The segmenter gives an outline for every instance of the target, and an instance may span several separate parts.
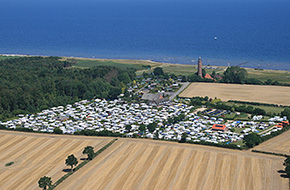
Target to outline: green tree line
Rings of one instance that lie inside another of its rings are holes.
[[[13,117],[18,114],[23,113],[32,113],[55,106],[63,105],[84,99],[90,99],[95,97],[99,98],[114,99],[125,89],[127,83],[129,83],[135,79],[135,69],[130,69],[122,70],[117,68],[102,66],[86,69],[81,69],[72,67],[72,62],[66,61],[61,61],[59,57],[23,57],[19,58],[7,59],[0,61],[0,120],[2,120]]]

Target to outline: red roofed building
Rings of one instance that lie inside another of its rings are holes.
[[[277,123],[279,124],[274,126],[274,127],[283,129],[283,124],[281,123]]]
[[[204,77],[204,78],[209,79],[216,81],[216,79],[212,78],[207,72],[205,76]]]
[[[205,76],[204,77],[204,78],[213,80],[213,79],[207,72]]]
[[[212,130],[215,131],[227,131],[228,130],[226,126],[226,125],[215,124],[212,126]]]

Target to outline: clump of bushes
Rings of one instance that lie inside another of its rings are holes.
[[[6,167],[10,166],[14,164],[14,162],[10,162],[5,164]]]

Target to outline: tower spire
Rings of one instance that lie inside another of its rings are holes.
[[[202,61],[200,56],[198,59],[198,76],[202,78]]]

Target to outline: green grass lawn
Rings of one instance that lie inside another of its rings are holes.
[[[242,130],[243,132],[244,128],[238,128],[234,127],[235,128],[231,128],[236,130],[233,132],[238,133],[240,134]]]
[[[230,144],[239,145],[242,147],[245,146],[245,143],[241,140],[242,141],[237,141]]]
[[[242,120],[248,120],[248,114],[242,113],[240,115],[232,114],[226,114],[223,118],[223,119],[232,120],[237,120],[235,121]]]
[[[76,65],[73,66],[78,67],[88,67],[86,68],[101,66],[111,66],[123,69],[130,68],[134,68],[138,70],[141,70],[145,68],[141,66],[143,65],[137,64],[130,64],[120,63],[113,61],[108,61],[92,60],[78,59]]]
[[[227,114],[222,118],[229,120],[234,120],[235,119],[235,115],[237,114]]]
[[[235,118],[238,120],[248,120],[248,114],[244,113],[242,113]]]
[[[248,77],[251,78],[255,78],[264,82],[269,79],[273,80],[271,81],[276,81],[284,83],[286,83],[290,84],[290,73],[289,71],[285,71],[269,70],[261,70],[247,69],[248,73]]]
[[[0,60],[2,60],[12,58],[18,58],[18,56],[1,56],[0,54]]]
[[[233,106],[233,105],[240,106],[244,105],[247,106],[253,106],[255,108],[259,108],[264,110],[268,113],[270,112],[272,113],[279,114],[285,109],[281,107],[267,106],[259,106],[247,104],[242,104],[230,102],[225,102],[226,105]]]

